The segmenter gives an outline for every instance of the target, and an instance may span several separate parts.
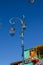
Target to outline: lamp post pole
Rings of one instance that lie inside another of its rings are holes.
[[[11,26],[9,30],[10,35],[13,36],[14,36],[15,30],[14,26],[17,21],[18,22],[21,22],[21,34],[20,34],[22,42],[22,65],[24,65],[24,31],[26,27],[24,19],[25,19],[25,16],[23,14],[22,19],[18,18],[19,17],[16,18],[12,17],[14,18],[10,18],[9,22]],[[16,22],[14,22],[15,20]]]

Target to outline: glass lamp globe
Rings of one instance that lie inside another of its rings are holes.
[[[29,2],[33,4],[34,2],[34,0],[29,0]]]
[[[12,26],[9,30],[10,35],[13,36],[14,36],[15,30],[14,26],[13,28]]]
[[[24,22],[22,25],[22,29],[26,29],[26,24]]]

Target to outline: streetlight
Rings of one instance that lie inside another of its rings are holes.
[[[20,35],[22,40],[22,65],[24,65],[24,31],[26,28],[25,21],[24,23],[25,19],[25,16],[23,14],[22,19],[18,18],[19,17],[13,18],[15,17],[11,18],[10,18],[9,22],[11,26],[9,30],[10,35],[13,36],[14,36],[15,30],[14,26],[16,22],[20,22],[21,24],[21,31]]]

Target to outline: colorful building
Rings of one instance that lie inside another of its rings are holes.
[[[38,46],[37,46],[33,48],[24,50],[24,65],[33,65],[39,62],[39,60],[42,60],[43,58],[43,44]],[[10,64],[13,65],[22,65],[22,60],[18,61]]]

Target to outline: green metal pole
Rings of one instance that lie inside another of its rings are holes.
[[[24,35],[24,30],[22,28],[22,65],[24,65],[24,36],[23,33]]]

